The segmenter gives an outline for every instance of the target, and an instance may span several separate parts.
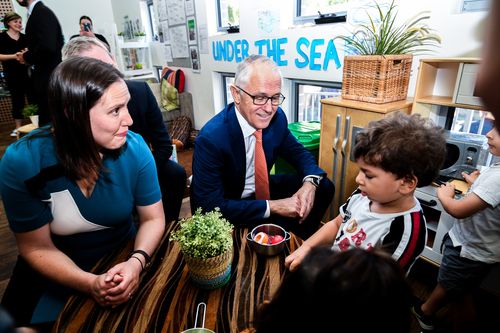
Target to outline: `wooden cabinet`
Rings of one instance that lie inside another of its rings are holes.
[[[482,110],[481,100],[474,94],[474,88],[476,75],[480,60],[477,58],[436,58],[434,59],[421,59],[417,79],[415,95],[413,102],[412,113],[418,113],[430,118],[439,125],[445,126],[447,117],[448,108],[453,107],[477,110]]]
[[[320,142],[319,165],[328,175],[335,185],[335,195],[329,212],[330,218],[335,217],[338,213],[340,205],[343,204],[356,187],[355,179],[358,172],[357,166],[351,159],[351,151],[356,133],[364,127],[371,121],[382,119],[392,113],[399,111],[409,114],[411,109],[412,102],[408,100],[401,101],[382,104],[376,104],[343,99],[340,97],[335,97],[321,100],[322,106],[321,131]]]

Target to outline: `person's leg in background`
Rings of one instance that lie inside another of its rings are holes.
[[[17,135],[17,129],[22,126],[22,122],[23,118],[22,111],[24,107],[25,103],[25,94],[28,86],[28,82],[23,82],[18,78],[9,78],[7,82],[9,89],[11,97],[12,105],[12,116],[15,122],[15,130],[11,134],[11,136],[16,137]]]
[[[334,192],[334,185],[328,178],[324,177],[321,181],[319,186],[316,190],[314,204],[312,209],[307,218],[299,225],[298,220],[283,217],[271,216],[272,221],[277,224],[292,232],[303,239],[306,239],[316,232],[325,213],[333,198]],[[270,180],[271,200],[286,198],[290,197],[297,192],[302,185],[302,178],[295,174],[281,174],[277,175],[271,175]]]
[[[166,222],[177,221],[178,219],[186,186],[187,175],[185,169],[179,164],[173,161],[169,160],[161,165],[157,165],[157,169],[160,186],[162,193],[162,198]]]

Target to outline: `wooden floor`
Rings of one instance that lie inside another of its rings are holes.
[[[14,237],[9,229],[3,206],[3,204],[0,204],[0,298],[2,297],[17,257],[17,249]],[[414,266],[408,278],[414,293],[419,298],[424,299],[428,297],[434,286],[436,281],[437,271],[436,267],[420,259]],[[16,139],[9,136],[13,126],[9,124],[0,124],[0,159],[3,154],[7,146]],[[179,161],[185,168],[189,177],[191,174],[192,148],[178,154]],[[439,322],[442,327],[439,332],[443,333],[451,332],[449,321],[448,309],[444,308],[438,315]],[[190,216],[189,198],[185,197],[181,212],[181,218]],[[488,312],[490,302],[492,298],[487,298],[484,305],[480,310]],[[422,331],[414,320],[410,333]],[[493,314],[490,319],[495,326],[499,327],[494,318],[496,318]],[[493,302],[498,302],[498,298],[494,298]],[[498,328],[492,331],[499,332]]]

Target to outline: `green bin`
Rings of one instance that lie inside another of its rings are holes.
[[[296,122],[288,124],[288,128],[298,141],[308,150],[313,154],[317,162],[319,154],[320,137],[320,133],[321,123],[318,121],[303,121],[301,122]],[[278,174],[288,174],[296,172],[294,168],[287,162],[281,158],[278,158],[271,173]]]

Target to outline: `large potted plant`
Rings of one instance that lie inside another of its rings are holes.
[[[421,12],[401,25],[396,25],[397,10],[393,0],[386,12],[376,1],[375,5],[378,18],[373,18],[367,11],[368,23],[359,25],[354,28],[351,35],[335,37],[345,42],[347,55],[344,59],[342,90],[342,98],[358,100],[375,103],[383,103],[406,99],[410,75],[413,54],[425,52],[441,43],[440,37],[429,28],[425,22],[430,17],[428,12]]]
[[[31,121],[35,127],[38,127],[39,123],[38,118],[38,105],[34,104],[28,104],[23,108],[22,113],[24,117],[29,117]]]
[[[178,242],[189,269],[189,273],[193,282],[200,287],[206,289],[213,289],[221,287],[229,281],[231,270],[231,264],[233,256],[233,239],[232,234],[233,226],[224,218],[217,207],[214,211],[203,214],[199,208],[192,217],[181,221],[178,229],[171,234],[170,239]]]

